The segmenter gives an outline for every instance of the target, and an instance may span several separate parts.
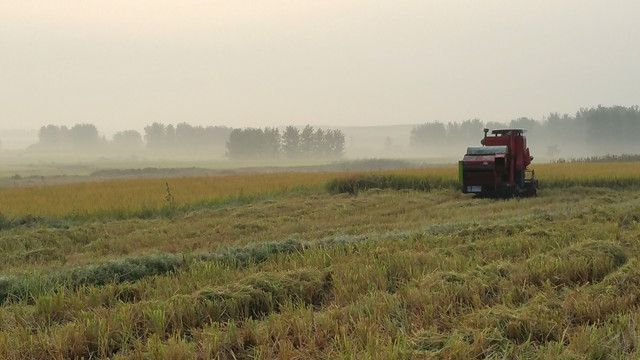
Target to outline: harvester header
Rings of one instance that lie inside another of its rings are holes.
[[[518,196],[536,196],[538,183],[534,171],[527,169],[533,159],[526,144],[525,129],[503,129],[490,131],[492,135],[488,136],[489,129],[484,128],[484,137],[481,141],[482,146],[476,146],[468,147],[463,159],[459,164],[460,179],[463,193],[475,193],[480,195],[509,197]]]

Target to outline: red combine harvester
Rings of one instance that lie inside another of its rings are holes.
[[[459,162],[459,174],[463,193],[475,193],[482,196],[497,196],[504,197],[525,196],[536,196],[538,183],[533,170],[526,170],[533,159],[526,144],[526,140],[523,129],[509,129],[495,130],[491,132],[492,136],[487,136],[489,129],[484,128],[484,137],[481,141],[482,146],[468,148],[463,160]]]

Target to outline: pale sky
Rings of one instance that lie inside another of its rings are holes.
[[[152,122],[259,127],[292,124],[335,125],[379,125],[459,121],[476,117],[486,121],[506,121],[523,115],[539,119],[551,112],[573,113],[580,108],[600,105],[634,105],[640,103],[640,2],[629,0],[528,0],[415,0],[397,1],[351,0],[172,1],[162,0],[1,0],[0,5],[0,129],[35,129],[48,124],[71,126],[78,123],[93,123],[103,132],[131,129],[140,130]]]

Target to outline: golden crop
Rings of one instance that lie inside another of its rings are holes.
[[[267,174],[225,175],[225,176],[110,180],[76,183],[60,185],[26,187],[0,190],[1,212],[9,216],[62,216],[73,213],[88,214],[117,210],[132,211],[142,208],[154,209],[166,205],[170,198],[178,205],[242,195],[259,194],[304,185],[311,186],[321,184],[336,175],[313,173],[274,173]]]
[[[87,215],[114,212],[134,212],[143,209],[157,209],[167,205],[178,206],[200,202],[224,200],[228,198],[275,193],[298,187],[318,187],[333,179],[353,175],[353,173],[288,172],[290,173],[242,174],[202,177],[186,177],[95,181],[60,185],[43,185],[28,187],[4,189],[0,190],[0,212],[6,216],[65,216],[73,214],[83,214]],[[555,186],[588,185],[586,184],[608,186],[620,182],[640,182],[640,163],[582,163],[542,164],[533,166],[543,188],[547,183]],[[371,173],[417,175],[447,180],[456,179],[458,170],[453,166],[400,170],[379,171]]]

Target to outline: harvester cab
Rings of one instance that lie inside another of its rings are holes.
[[[484,137],[481,141],[482,146],[468,147],[463,159],[459,164],[459,174],[463,193],[474,193],[485,196],[499,196],[503,197],[524,196],[536,196],[538,183],[534,171],[526,169],[533,159],[526,144],[525,129],[504,129],[491,131],[491,135],[487,136],[489,129],[484,128]]]

